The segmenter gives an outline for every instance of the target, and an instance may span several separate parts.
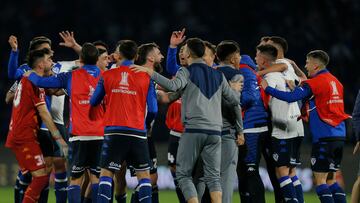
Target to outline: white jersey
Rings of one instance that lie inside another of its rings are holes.
[[[63,116],[65,99],[65,95],[61,95],[63,96],[52,96],[51,101],[51,114],[54,122],[58,124],[64,125],[64,120]],[[64,72],[68,72],[72,70],[73,68],[77,66],[75,62],[76,61],[63,61],[56,63],[52,69],[52,71],[56,74]]]
[[[278,139],[288,139],[300,136],[304,136],[304,130],[302,120],[297,118],[301,115],[299,107],[297,102],[289,103],[278,99],[274,97],[270,97],[269,106],[271,112],[272,128],[272,136]],[[287,87],[285,79],[288,80],[293,80],[298,79],[291,64],[287,62],[277,60],[276,63],[285,63],[288,65],[288,69],[283,72],[274,72],[266,74],[265,78],[269,85],[269,86],[281,91],[289,91],[291,90]]]

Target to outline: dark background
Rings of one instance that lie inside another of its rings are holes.
[[[360,56],[359,44],[360,10],[360,1],[354,0],[323,0],[283,1],[278,0],[266,1],[200,1],[182,0],[172,1],[158,0],[136,1],[101,1],[97,0],[77,1],[60,1],[42,0],[20,1],[1,1],[0,10],[0,142],[5,142],[10,115],[11,106],[5,104],[4,100],[6,92],[13,82],[7,78],[7,65],[10,49],[8,38],[12,33],[18,37],[20,53],[20,63],[22,63],[30,40],[35,36],[44,35],[52,39],[55,61],[72,60],[78,57],[72,50],[58,46],[60,39],[58,32],[64,30],[74,31],[79,44],[89,41],[102,40],[108,43],[112,48],[119,39],[133,39],[139,43],[156,42],[160,47],[165,56],[171,32],[186,27],[186,37],[199,37],[216,44],[225,39],[234,39],[240,44],[242,54],[248,54],[254,57],[255,48],[261,36],[268,35],[277,35],[285,37],[289,44],[289,51],[286,56],[291,59],[295,60],[300,67],[304,67],[306,54],[312,49],[322,49],[330,53],[331,61],[328,68],[343,83],[345,92],[345,108],[347,113],[351,113],[360,84],[357,63]],[[162,140],[168,139],[166,133],[158,133],[155,139]]]

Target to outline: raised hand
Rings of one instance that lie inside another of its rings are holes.
[[[8,41],[12,49],[12,51],[17,51],[18,47],[17,37],[13,35],[10,36]]]
[[[184,28],[180,31],[176,31],[172,32],[172,34],[170,40],[170,46],[171,48],[175,48],[185,40],[186,36],[184,36],[185,30],[185,28]]]
[[[59,33],[60,36],[63,40],[63,42],[60,42],[59,45],[74,49],[77,53],[80,53],[81,49],[81,47],[76,41],[74,36],[74,32],[64,31],[63,31]]]

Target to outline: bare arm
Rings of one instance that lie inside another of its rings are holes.
[[[66,158],[67,157],[68,151],[68,147],[66,143],[62,137],[56,126],[53,121],[51,116],[45,104],[37,106],[37,109],[39,113],[39,115],[46,126],[49,130],[52,136],[52,137],[59,146],[61,150],[62,154],[63,152]]]
[[[289,59],[287,59],[294,68],[295,73],[302,81],[307,79],[307,77],[305,73],[299,68],[295,62]]]
[[[167,104],[171,103],[175,101],[181,97],[182,91],[174,92],[166,92],[161,90],[157,90],[157,99],[160,103]]]

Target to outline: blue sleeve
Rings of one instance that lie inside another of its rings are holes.
[[[104,83],[104,81],[102,77],[101,76],[100,80],[99,80],[93,95],[92,96],[90,100],[90,104],[91,106],[95,106],[99,104],[100,104],[103,99],[105,95],[105,91],[103,83]]]
[[[357,96],[356,99],[352,115],[353,119],[352,118],[353,126],[353,127],[357,141],[360,141],[360,91],[359,91]]]
[[[166,70],[171,76],[175,76],[177,71],[181,68],[180,67],[177,63],[177,48],[173,48],[169,47],[168,49],[166,63]]]
[[[39,76],[35,73],[31,73],[28,78],[34,85],[39,87],[46,88],[65,88],[69,90],[72,88],[70,87],[68,87],[68,81],[71,80],[71,72],[67,72],[65,73],[61,73],[54,76],[48,77],[43,77]]]
[[[244,87],[241,94],[241,106],[244,108],[248,108],[250,107],[260,99],[260,94],[259,87],[257,83],[257,79],[255,74],[247,70],[243,70],[242,73],[244,77]]]
[[[11,51],[10,54],[10,56],[8,64],[8,76],[10,79],[14,79],[16,80],[21,78],[17,78],[18,63],[18,59],[19,51]]]
[[[151,123],[155,118],[158,111],[157,100],[155,88],[154,84],[152,80],[150,80],[150,83],[147,96],[147,114],[146,118],[145,123],[148,129],[150,127]]]
[[[304,99],[310,97],[312,94],[312,92],[310,88],[307,84],[304,84],[304,85],[297,87],[291,92],[280,91],[276,89],[269,86],[265,89],[265,92],[278,99],[289,102],[289,103]]]

